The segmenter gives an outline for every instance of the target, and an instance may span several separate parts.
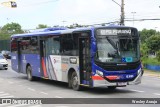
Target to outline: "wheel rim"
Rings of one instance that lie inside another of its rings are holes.
[[[78,77],[76,76],[74,76],[72,80],[72,86],[73,88],[77,88],[78,84]]]
[[[31,79],[31,70],[29,66],[27,70],[28,79]]]

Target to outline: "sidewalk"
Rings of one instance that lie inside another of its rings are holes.
[[[153,71],[144,69],[144,75],[149,76],[156,77],[160,78],[160,72],[158,71]]]

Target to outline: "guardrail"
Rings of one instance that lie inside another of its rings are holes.
[[[160,65],[154,65],[146,64],[144,67],[149,70],[154,70],[155,71],[160,72]]]

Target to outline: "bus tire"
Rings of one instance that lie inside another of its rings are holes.
[[[32,69],[30,65],[28,66],[27,67],[26,71],[27,75],[27,79],[30,81],[33,81],[34,79],[34,77],[32,75]]]
[[[71,85],[73,89],[73,90],[78,91],[81,89],[80,85],[78,83],[78,77],[75,71],[74,71],[71,76]]]
[[[118,87],[114,86],[108,86],[108,89],[110,90],[114,90]]]

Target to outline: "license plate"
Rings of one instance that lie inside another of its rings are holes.
[[[127,82],[118,82],[117,85],[120,86],[126,86],[127,84]]]

